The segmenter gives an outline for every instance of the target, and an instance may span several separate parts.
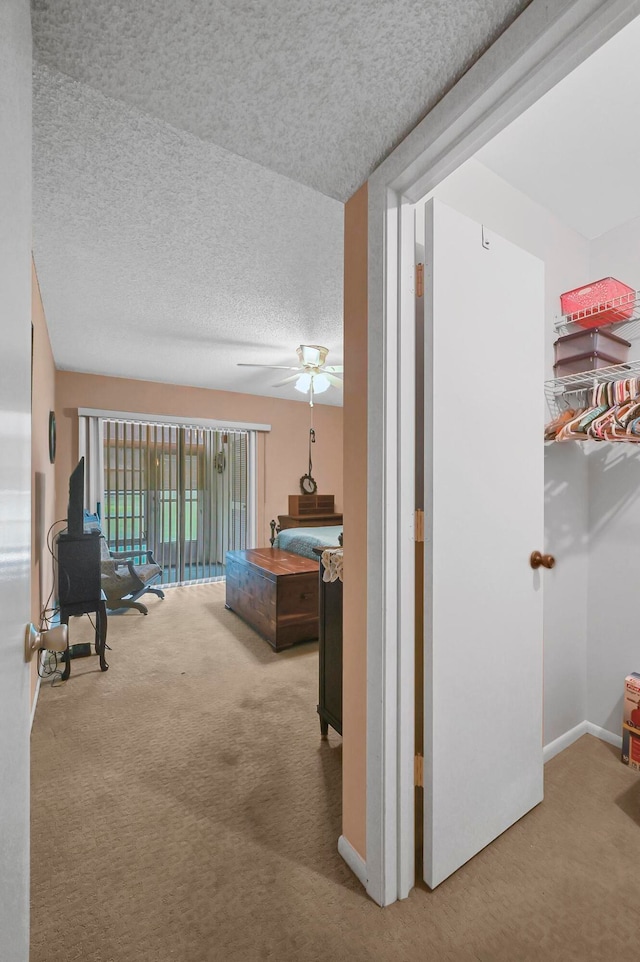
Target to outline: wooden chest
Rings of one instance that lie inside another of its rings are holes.
[[[262,548],[226,552],[226,607],[240,616],[269,642],[277,652],[296,643],[318,638],[319,563],[279,549]]]

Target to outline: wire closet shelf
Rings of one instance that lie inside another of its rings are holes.
[[[557,318],[554,324],[556,333],[560,335],[586,329],[611,328],[622,336],[631,339],[640,337],[640,290],[607,300],[607,304],[600,304],[591,308]],[[594,370],[581,372],[547,380],[544,387],[547,404],[552,417],[556,417],[563,407],[571,406],[576,395],[583,394],[591,390],[600,383],[607,383],[630,377],[640,377],[640,359]],[[607,321],[598,325],[598,316],[606,313]],[[618,312],[621,319],[611,318],[614,312]]]
[[[551,379],[545,382],[545,395],[550,411],[553,416],[557,415],[563,406],[562,399],[566,397],[568,407],[572,396],[590,391],[599,384],[612,382],[632,377],[640,377],[640,360],[570,375],[559,378]]]

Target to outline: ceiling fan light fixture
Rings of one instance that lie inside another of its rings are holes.
[[[310,388],[312,379],[312,375],[307,373],[302,373],[298,378],[295,384],[295,389],[299,391],[304,394],[308,392]],[[314,388],[315,391],[315,385]]]
[[[300,345],[297,349],[297,353],[300,361],[303,366],[319,367],[323,365],[326,359],[328,352],[328,348],[318,345]]]
[[[324,374],[320,373],[320,374],[313,375],[313,388],[314,394],[319,394],[325,392],[330,386],[330,381]]]

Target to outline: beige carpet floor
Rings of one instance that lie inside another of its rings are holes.
[[[252,962],[257,959],[278,962],[378,962],[527,962],[531,960],[627,960],[637,955],[639,900],[635,881],[640,863],[640,780],[619,762],[616,751],[587,735],[546,766],[546,801],[432,893],[418,886],[407,901],[382,910],[371,902],[335,851],[340,828],[340,738],[321,741],[316,713],[317,647],[311,643],[277,655],[225,607],[223,584],[168,590],[165,602],[150,598],[148,618],[135,613],[109,618],[110,671],[100,674],[96,657],[74,660],[67,684],[42,686],[32,737],[32,962]],[[73,641],[87,636],[88,619],[72,621]]]

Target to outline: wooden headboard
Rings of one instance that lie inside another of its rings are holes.
[[[279,524],[274,520],[270,521],[271,533],[270,543],[273,547],[276,533],[283,529],[297,527],[329,525],[342,525],[343,515],[335,512],[335,500],[334,495],[315,495],[289,495],[288,502],[288,515],[278,515]]]

